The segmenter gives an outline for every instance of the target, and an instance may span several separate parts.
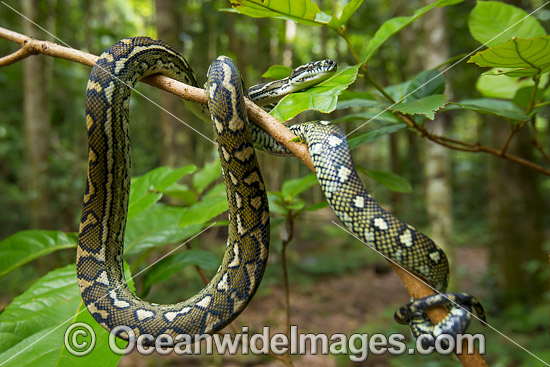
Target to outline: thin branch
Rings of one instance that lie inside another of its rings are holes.
[[[523,128],[523,124],[517,123],[518,124],[514,125],[504,143],[500,151],[500,155],[502,156],[505,155],[510,143],[515,135],[520,129],[522,126]]]
[[[286,333],[290,333],[290,289],[287,263],[286,250],[294,235],[294,216],[290,210],[286,219],[287,228],[287,232],[282,240],[282,245],[281,258],[283,270],[283,275],[285,295],[285,308]],[[287,356],[287,366],[293,366],[292,361],[290,358],[290,351],[284,354]],[[290,338],[289,334],[286,335]]]
[[[512,139],[519,130],[525,125],[525,121],[518,121],[514,126],[511,131],[504,144],[501,150],[501,156],[505,154],[507,150]],[[536,94],[540,80],[540,77],[535,77],[534,80],[535,83],[531,92],[528,105],[525,110],[525,115],[529,115],[534,107]]]
[[[32,55],[32,54],[28,52],[25,48],[21,48],[15,52],[4,57],[0,58],[0,67],[7,66],[24,59],[25,58]]]
[[[546,102],[542,102],[534,105],[534,108],[537,108],[546,106],[550,105],[550,101],[544,101]]]
[[[364,63],[361,67],[361,68],[364,72],[364,76],[367,80],[372,85],[391,103],[394,104],[396,103],[395,99],[389,95],[386,91],[371,75],[368,71],[367,67]],[[392,111],[389,112],[393,112],[395,116],[396,113]]]
[[[540,79],[541,79],[540,75],[538,75],[533,78],[534,82],[534,85],[532,91],[531,89],[531,94],[529,100],[528,106],[526,107],[525,114],[528,115],[531,113],[534,108],[535,104],[536,95],[538,90],[538,87],[540,83]]]
[[[360,63],[360,59],[359,55],[353,46],[347,34],[346,25],[342,25],[337,31],[338,34],[343,37],[350,51],[356,62],[356,63]]]
[[[531,126],[533,131],[533,142],[535,146],[539,151],[546,161],[550,163],[550,155],[546,153],[542,144],[540,141],[538,131],[536,127],[536,122],[534,118],[533,118],[531,122]]]
[[[398,114],[398,117],[410,127],[418,131],[422,137],[424,137],[436,143],[451,149],[475,153],[480,152],[496,156],[524,166],[530,169],[534,170],[547,176],[550,176],[550,169],[544,167],[526,159],[489,147],[478,144],[473,144],[460,141],[450,138],[430,133],[425,129],[414,122],[409,116]]]
[[[360,67],[364,74],[365,79],[379,91],[386,99],[392,103],[395,103],[395,101],[385,90],[370,74],[366,63],[362,63],[360,58],[352,43],[347,34],[345,26],[343,26],[336,32],[343,37],[349,49],[357,64],[361,64]]]

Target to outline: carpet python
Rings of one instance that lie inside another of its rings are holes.
[[[226,250],[220,268],[205,288],[188,300],[175,304],[154,304],[138,298],[127,287],[123,269],[123,241],[127,215],[131,172],[129,126],[129,101],[131,88],[140,80],[149,75],[160,73],[192,86],[200,87],[191,68],[181,55],[166,43],[145,37],[135,37],[118,42],[102,54],[91,72],[86,93],[86,123],[88,132],[89,152],[87,179],[78,239],[77,260],[77,277],[83,300],[95,320],[109,331],[122,324],[131,328],[136,336],[168,334],[174,338],[216,332],[233,321],[246,306],[259,286],[266,266],[269,244],[269,212],[265,188],[253,146],[272,154],[285,155],[290,153],[255,124],[248,124],[240,75],[230,59],[221,56],[210,67],[206,87],[209,100],[209,112],[218,146],[229,206],[229,232]],[[445,253],[427,237],[382,209],[367,192],[354,169],[344,133],[338,126],[328,122],[314,122],[291,126],[292,130],[307,143],[320,184],[331,207],[350,231],[388,257],[425,280],[439,291],[445,292],[449,271]],[[396,312],[397,321],[409,323],[415,336],[425,333],[462,332],[468,325],[473,308],[483,320],[483,310],[477,299],[469,295],[446,293],[411,302]],[[323,60],[299,67],[285,80],[261,84],[246,91],[254,102],[268,106],[285,94],[319,83],[334,73],[337,64],[331,60]],[[451,311],[448,317],[436,325],[431,324],[424,314],[424,308],[445,303]],[[449,299],[464,304],[465,309],[449,304]],[[127,340],[129,334],[122,332],[116,335]]]

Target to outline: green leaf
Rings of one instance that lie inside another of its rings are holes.
[[[0,242],[0,278],[15,269],[37,258],[62,249],[75,248],[77,244],[77,234],[68,234],[58,231],[32,230],[24,230],[17,233],[5,239]]]
[[[299,198],[294,198],[288,203],[285,205],[286,210],[296,211],[295,212],[302,210],[305,206],[305,201]]]
[[[441,8],[444,7],[458,4],[464,1],[462,0],[444,0],[437,5]]]
[[[160,167],[163,168],[169,168],[153,182],[153,185],[156,190],[163,192],[170,186],[175,183],[179,180],[184,176],[195,172],[198,168],[194,165],[188,165],[180,168],[174,169],[167,167]]]
[[[356,65],[337,71],[333,76],[321,83],[304,91],[285,96],[270,113],[273,116],[280,121],[286,121],[307,110],[317,110],[324,113],[329,113],[335,110],[337,105],[338,95],[343,92],[346,88],[356,80],[358,68],[360,66]]]
[[[183,268],[189,265],[196,265],[204,269],[215,269],[220,263],[220,259],[211,252],[200,250],[187,250],[166,257],[153,265],[147,272],[144,282],[144,288],[148,289],[154,284],[158,283],[168,278],[179,271]]]
[[[525,109],[530,105],[534,87],[525,87],[518,90],[513,99],[514,103],[521,107]],[[536,103],[544,98],[544,90],[537,88],[533,101]]]
[[[353,92],[348,90],[344,90],[339,96],[338,100],[337,109],[343,109],[353,107],[369,107],[386,108],[389,104],[377,101],[371,93],[365,92]]]
[[[438,0],[416,10],[412,16],[395,17],[384,22],[375,33],[373,37],[368,44],[362,58],[362,62],[363,64],[368,62],[379,48],[391,37],[423,15],[434,7],[436,6],[441,7],[456,4],[463,1],[456,1]]]
[[[453,102],[446,107],[447,110],[453,110],[461,108],[475,111],[480,113],[494,115],[507,118],[512,120],[525,121],[529,120],[529,116],[525,115],[522,109],[512,102],[495,99],[483,98],[477,99],[463,100],[459,102]]]
[[[352,138],[348,139],[348,145],[350,150],[354,149],[367,142],[369,142],[379,138],[380,137],[386,135],[391,134],[404,128],[406,128],[407,125],[403,123],[397,123],[399,124],[394,124],[377,128],[371,129],[362,133],[358,134]]]
[[[164,194],[178,199],[182,201],[187,205],[191,205],[197,202],[197,195],[194,191],[190,190],[188,186],[184,184],[175,183],[165,190],[164,189]]]
[[[310,174],[301,178],[289,180],[285,181],[282,186],[281,191],[286,198],[293,198],[310,188],[314,186],[317,182],[317,178],[315,174]]]
[[[176,169],[173,169],[169,167],[159,167],[150,171],[143,175],[137,177],[133,177],[131,181],[130,202],[138,200],[152,191],[157,191],[161,192],[169,186],[188,174],[195,172],[197,168],[194,164]]]
[[[481,67],[490,67],[499,68],[497,74],[504,74],[517,77],[539,75],[550,71],[550,35],[538,38],[530,39],[511,39],[503,44],[477,53],[468,60],[468,63],[475,63]]]
[[[128,218],[132,218],[140,213],[161,199],[163,191],[167,189],[171,185],[186,175],[195,172],[197,168],[193,165],[189,165],[177,169],[173,169],[169,167],[159,167],[140,176],[132,178],[129,202],[128,214]]]
[[[63,349],[59,358],[59,362],[58,366],[64,366],[71,367],[77,365],[85,365],[96,366],[97,359],[102,360],[104,357],[106,361],[112,361],[116,364],[116,355],[110,350],[108,339],[110,334],[102,327],[101,327],[89,312],[83,302],[81,302],[77,312],[75,312],[71,323],[85,323],[93,328],[97,338],[97,342],[93,352],[83,360],[82,357],[72,355],[65,347]],[[128,280],[127,283],[131,291],[135,293],[135,286],[127,263],[125,261],[124,268],[125,278]],[[123,349],[128,343],[125,341],[117,339],[116,344],[119,348]],[[106,356],[100,356],[100,354],[106,354]]]
[[[435,118],[435,113],[446,105],[446,97],[441,94],[438,95],[433,95],[429,96],[419,99],[399,103],[389,108],[393,111],[397,111],[406,114],[413,115],[418,114],[423,115],[432,120]]]
[[[38,280],[21,295],[15,298],[0,315],[0,360],[7,366],[75,366],[115,366],[122,356],[112,353],[108,346],[108,332],[100,326],[82,306],[82,301],[76,279],[75,265],[69,265],[50,272]],[[70,355],[64,346],[64,333],[71,324],[82,320],[92,327],[97,338],[95,347],[88,356],[78,357]],[[84,312],[77,315],[80,310]]]
[[[228,205],[226,196],[218,196],[206,197],[201,201],[188,208],[183,208],[183,213],[179,221],[179,226],[189,226],[197,224],[203,224],[215,217],[228,210]]]
[[[522,88],[535,85],[533,79],[513,78],[506,75],[480,75],[476,83],[476,89],[485,97],[507,99],[513,99],[517,91]]]
[[[327,24],[329,28],[337,29],[346,24],[355,11],[360,7],[364,0],[350,0],[345,6],[342,11],[340,17],[333,16],[329,23]]]
[[[445,79],[442,73],[434,69],[426,70],[419,73],[413,78],[410,81],[408,87],[408,93],[413,93],[406,99],[420,99],[425,97],[439,94],[443,94],[445,89]]]
[[[333,120],[335,122],[341,122],[363,120],[367,120],[367,122],[374,121],[380,121],[386,123],[396,124],[402,121],[392,113],[388,111],[383,111],[381,112],[367,112],[352,114],[348,114],[340,118]]]
[[[408,181],[402,177],[396,174],[388,172],[377,171],[360,169],[361,172],[367,175],[386,187],[392,191],[397,192],[405,193],[412,192],[412,187]]]
[[[292,20],[304,24],[318,26],[323,25],[323,23],[315,19],[322,14],[320,10],[316,4],[309,0],[296,0],[290,1],[268,0],[231,0],[231,5],[234,10],[241,14],[256,18],[274,18]]]
[[[436,70],[426,70],[417,74],[412,78],[404,82],[384,88],[386,92],[391,95],[394,100],[399,101],[403,98],[406,102],[411,99],[418,99],[436,94],[443,94],[445,87],[445,80],[442,74]]]
[[[529,14],[522,9],[497,1],[478,1],[470,14],[468,22],[469,29],[474,39],[488,47],[492,47],[503,43],[514,37],[521,38],[533,38],[547,35],[545,30],[535,18],[527,15]]]
[[[157,202],[162,198],[163,194],[156,192],[151,192],[134,201],[128,206],[128,220],[133,218]]]
[[[282,65],[273,65],[269,67],[269,68],[263,75],[262,73],[262,78],[282,79],[288,77],[292,71],[292,68]]]
[[[321,202],[310,206],[305,209],[308,211],[314,211],[319,210],[328,206],[329,205],[327,201],[325,200]]]
[[[282,216],[286,216],[287,212],[285,208],[284,197],[284,195],[280,192],[274,192],[268,191],[267,193],[270,211],[270,214],[278,214]],[[271,221],[271,225],[273,228],[273,221]]]
[[[125,256],[130,256],[140,254],[150,248],[170,243],[179,243],[199,233],[203,227],[199,224],[185,227],[183,228],[179,226],[180,219],[186,209],[179,207],[172,207],[160,204],[155,204],[135,217],[128,220],[127,227],[125,233]]]
[[[196,190],[201,193],[214,181],[221,176],[221,165],[219,159],[210,162],[205,164],[204,167],[194,174],[193,179],[193,185]]]
[[[340,17],[339,16],[339,20],[341,24],[342,25],[346,24],[349,19],[361,5],[363,2],[363,0],[350,0],[345,6]]]

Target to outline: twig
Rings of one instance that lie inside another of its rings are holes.
[[[0,58],[0,67],[10,65],[32,55],[30,52],[23,47],[11,54],[4,57]]]
[[[417,124],[408,116],[399,114],[398,116],[410,127],[418,131],[422,137],[424,137],[436,143],[451,149],[475,153],[481,152],[496,156],[513,162],[519,164],[543,174],[550,177],[550,170],[540,165],[520,157],[504,152],[503,154],[501,150],[477,144],[473,144],[460,141],[450,138],[433,134]]]
[[[285,322],[287,337],[290,341],[290,321],[291,317],[290,304],[290,289],[288,273],[286,250],[292,240],[294,233],[294,220],[295,216],[290,210],[286,217],[286,233],[282,237],[282,242],[281,259],[283,271],[283,280],[285,295]],[[290,355],[290,349],[285,354],[278,357],[283,357],[278,359],[285,363],[286,367],[292,367],[293,365]]]
[[[535,125],[536,122],[535,119],[532,119],[531,124],[533,131],[533,142],[535,146],[539,151],[546,161],[550,163],[550,155],[546,153],[542,144],[540,141],[539,137],[538,132]]]
[[[544,101],[546,102],[542,102],[534,105],[534,108],[537,108],[546,106],[550,105],[550,101]]]
[[[510,143],[512,139],[520,128],[524,126],[518,122],[511,130],[502,147],[500,153],[501,156],[505,155]]]
[[[287,264],[286,251],[287,247],[292,240],[294,233],[294,217],[291,210],[287,216],[286,224],[287,222],[287,232],[286,237],[282,241],[282,255],[281,253],[282,261],[284,282],[285,294],[286,321],[286,328],[287,332],[290,332],[290,290],[288,272]]]

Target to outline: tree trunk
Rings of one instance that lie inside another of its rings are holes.
[[[543,247],[544,235],[544,229],[543,218],[548,204],[541,195],[539,181],[540,175],[531,170],[502,159],[492,159],[490,169],[488,213],[491,235],[491,263],[496,264],[499,277],[497,281],[498,289],[503,290],[500,294],[502,301],[511,304],[518,301],[524,304],[531,302],[535,302],[541,298],[546,284],[539,274],[543,272],[546,266],[546,255]],[[517,133],[507,150],[511,154],[516,154],[529,160],[534,160],[530,136],[528,129],[524,128]],[[501,146],[511,131],[507,129],[504,121],[492,118],[492,127],[493,146]]]
[[[433,240],[444,249],[449,259],[452,268],[453,252],[449,244],[449,240],[452,234],[452,199],[451,176],[451,163],[449,150],[443,146],[426,141],[425,148],[426,159],[425,170],[426,205],[430,229],[430,235]],[[428,17],[423,18],[425,54],[423,60],[425,69],[432,69],[447,59],[449,54],[444,8],[434,8]],[[449,123],[447,114],[439,114],[429,127],[430,131],[438,135],[446,135]],[[451,91],[447,82],[446,94],[450,97]]]
[[[418,137],[405,131],[400,131],[389,136],[389,146],[390,168],[393,173],[406,176],[413,187],[421,187],[423,183],[422,166],[419,162],[421,161],[418,146]],[[412,27],[405,27],[398,35],[403,56],[399,61],[398,69],[399,73],[393,76],[388,75],[385,84],[394,84],[400,81],[406,80],[417,74],[422,70],[421,59],[418,46],[421,42],[418,30]],[[406,221],[409,218],[417,218],[416,208],[419,206],[413,204],[424,200],[416,197],[395,192],[390,192],[390,198],[391,204],[395,213]],[[393,0],[391,3],[392,8],[395,9],[396,16],[406,16],[412,11],[409,4]],[[401,155],[403,150],[406,150],[405,154],[407,158],[405,165]],[[420,224],[417,220],[416,225]]]
[[[283,65],[290,67],[294,66],[293,65],[294,54],[293,47],[296,36],[297,26],[295,22],[287,20],[285,23],[285,41],[283,55]]]
[[[190,157],[191,152],[189,132],[179,129],[181,123],[176,119],[166,112],[167,111],[176,116],[181,116],[185,119],[184,115],[190,115],[181,108],[182,102],[180,98],[164,91],[160,91],[160,98],[159,103],[162,109],[159,109],[159,114],[161,134],[161,151],[160,155],[161,165],[174,167],[182,164],[182,158],[186,157]],[[156,25],[158,38],[178,49],[181,43],[178,38],[179,30],[179,23],[177,7],[177,2],[174,0],[155,0],[156,14]]]
[[[50,205],[48,185],[48,157],[50,134],[50,118],[47,94],[46,62],[44,54],[26,58],[23,62],[23,109],[25,136],[25,155],[27,171],[25,173],[26,189],[28,197],[28,208],[31,220],[30,228],[47,228],[51,226]],[[22,4],[23,14],[35,23],[40,24],[39,9],[39,0],[24,0]],[[37,27],[29,21],[23,20],[24,33],[32,37],[38,38],[42,35]]]

